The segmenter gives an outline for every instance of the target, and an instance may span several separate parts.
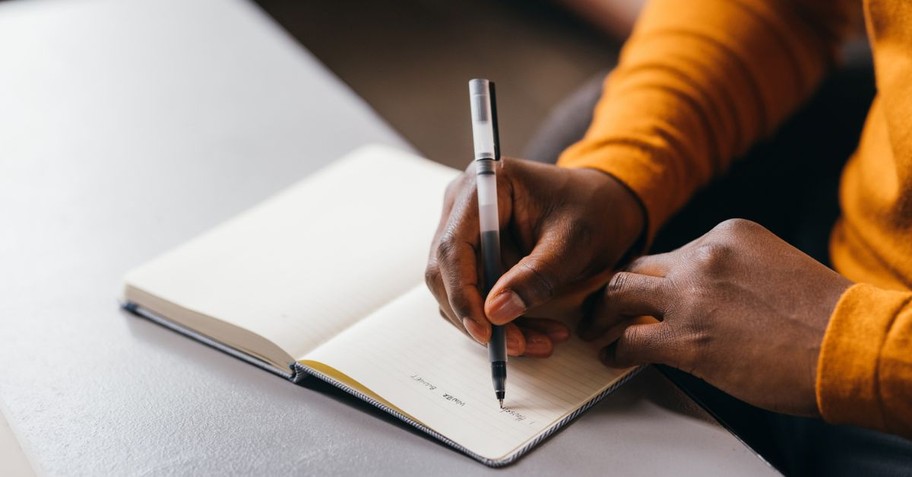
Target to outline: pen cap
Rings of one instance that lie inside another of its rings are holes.
[[[471,79],[469,83],[470,101],[475,155],[475,159],[496,159],[495,146],[494,118],[492,104],[492,83],[485,79]]]

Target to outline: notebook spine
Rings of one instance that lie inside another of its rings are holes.
[[[243,352],[195,331],[182,325],[156,314],[132,302],[122,302],[121,307],[125,310],[136,316],[143,318],[218,350],[223,352],[259,368],[287,379],[294,379],[294,373],[292,369],[280,369],[265,361],[255,356]]]

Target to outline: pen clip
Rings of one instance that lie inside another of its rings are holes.
[[[501,157],[499,143],[499,130],[498,126],[496,102],[495,85],[494,81],[488,81],[490,100],[491,121],[493,133],[494,161],[500,161]]]

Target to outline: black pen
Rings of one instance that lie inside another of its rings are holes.
[[[469,83],[469,87],[474,144],[478,203],[481,239],[481,250],[483,270],[483,296],[485,299],[502,273],[496,181],[496,166],[500,158],[498,139],[494,83],[484,79],[472,79]],[[488,350],[495,393],[502,409],[505,396],[506,366],[507,357],[504,327],[494,325],[492,329],[492,335],[488,345]]]

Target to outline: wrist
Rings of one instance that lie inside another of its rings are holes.
[[[641,254],[644,250],[646,242],[647,213],[642,201],[630,188],[611,174],[598,169],[579,169],[598,182],[599,198],[599,203],[606,205],[608,213],[614,218],[617,228],[615,232],[624,251],[624,258]]]

